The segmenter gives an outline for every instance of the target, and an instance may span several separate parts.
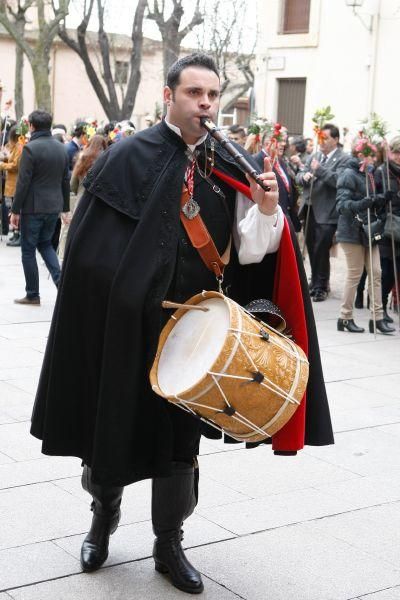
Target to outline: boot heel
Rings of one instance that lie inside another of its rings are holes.
[[[371,319],[369,322],[369,331],[370,333],[374,333],[374,327],[373,322]]]
[[[343,320],[339,319],[337,323],[337,330],[340,331],[345,331],[345,329],[344,325]]]
[[[165,574],[169,572],[168,569],[168,568],[158,561],[155,561],[155,570],[161,573]]]

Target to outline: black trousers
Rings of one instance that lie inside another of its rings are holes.
[[[382,301],[383,307],[386,311],[388,300],[388,296],[393,287],[395,283],[394,270],[393,261],[391,257],[381,257],[382,281]],[[396,256],[396,266],[397,272],[400,276],[400,256]]]
[[[311,286],[315,289],[319,289],[328,291],[329,287],[330,271],[330,250],[336,229],[336,224],[325,224],[317,223],[314,216],[313,207],[307,208],[310,212],[309,217],[306,243],[311,266]]]
[[[183,462],[192,465],[199,452],[199,448],[201,435],[201,421],[183,410],[168,402],[168,412],[171,420],[173,431],[173,460],[176,462]]]

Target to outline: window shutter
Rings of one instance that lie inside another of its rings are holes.
[[[279,79],[278,100],[278,108],[277,121],[286,126],[290,135],[298,135],[303,133],[304,119],[306,84],[306,78],[289,78],[285,79]]]
[[[305,33],[309,31],[310,6],[311,0],[284,0],[284,9],[282,33],[286,34],[297,33]]]

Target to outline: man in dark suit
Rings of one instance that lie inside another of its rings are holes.
[[[73,138],[66,144],[66,148],[68,155],[69,166],[69,170],[70,174],[72,173],[77,157],[79,153],[82,149],[86,143],[86,123],[79,122],[76,125],[73,132]]]
[[[298,194],[294,179],[294,174],[284,157],[284,152],[286,145],[286,141],[282,140],[277,143],[276,148],[276,156],[271,158],[272,168],[277,180],[279,193],[279,204],[285,214],[289,219],[293,225],[296,232],[301,230],[301,225],[297,213],[297,204]],[[270,145],[271,139],[266,132],[262,140],[263,146],[262,150],[253,156],[262,173],[265,156],[270,156]]]
[[[14,302],[18,304],[40,305],[39,284],[39,276],[36,258],[36,249],[40,253],[56,286],[58,286],[60,275],[60,268],[57,256],[51,242],[59,212],[69,212],[69,180],[68,157],[65,147],[52,137],[51,132],[52,115],[44,111],[36,110],[29,115],[31,137],[29,143],[24,147],[21,158],[16,191],[12,208],[11,223],[15,228],[20,227],[22,259],[26,283],[26,296]]]
[[[307,223],[307,212],[309,212],[306,236],[306,243],[311,265],[311,272],[310,293],[315,302],[323,301],[328,297],[330,272],[330,250],[336,229],[338,218],[336,211],[336,188],[338,175],[345,167],[349,158],[339,146],[339,130],[334,124],[326,124],[322,130],[322,139],[320,143],[320,151],[310,156],[305,165],[296,176],[296,182],[304,188],[303,205],[300,211]]]

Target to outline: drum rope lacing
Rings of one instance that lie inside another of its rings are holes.
[[[302,362],[308,362],[307,359],[303,358],[283,344],[281,344],[272,338],[269,338],[268,342],[275,345],[289,354],[295,358],[300,360]],[[233,333],[240,333],[240,334],[252,337],[256,337],[260,339],[264,339],[262,335],[252,332],[243,331],[238,329],[231,328],[227,329]],[[272,328],[268,325],[269,328],[276,333],[279,333]]]
[[[236,413],[229,416],[233,419],[248,427],[252,430],[262,435],[268,437],[272,437],[266,432],[260,428],[249,420],[240,413],[234,412]],[[224,410],[219,409],[215,408],[196,402],[182,399],[177,396],[174,396],[175,398],[194,414],[198,416],[196,412],[192,410],[187,406],[188,404],[209,410],[213,410],[217,414],[224,414]],[[227,406],[231,407],[231,406],[226,399],[217,381],[215,382],[222,395],[227,403]],[[212,419],[205,419],[201,417],[205,422],[209,423]],[[221,430],[221,427],[217,425],[214,426],[219,430]],[[227,433],[232,437],[234,437],[231,433]],[[183,408],[180,404],[176,405]]]
[[[270,385],[261,380],[260,385],[271,391],[281,397],[286,401],[278,412],[264,427],[271,426],[278,418],[288,402],[294,404],[300,405],[300,402],[267,377],[264,373],[263,377]],[[211,371],[206,371],[212,378],[222,397],[227,407],[232,407],[217,379],[222,377],[250,382],[254,382],[254,377],[248,377],[232,375],[224,373],[215,373]],[[198,416],[196,412],[189,407],[192,406],[213,411],[217,414],[224,414],[225,410],[208,406],[192,400],[185,400],[176,395],[175,398],[179,402],[178,406],[185,410]],[[228,415],[233,419],[257,433],[267,437],[271,437],[267,432],[256,425],[245,416],[233,409],[235,413]],[[230,330],[245,354],[255,372],[259,372],[257,366],[241,340],[239,334],[247,334],[247,332],[230,328]],[[209,424],[213,423],[212,419],[206,419],[199,417],[205,422]],[[250,334],[261,338],[263,337],[259,334]],[[220,427],[215,424],[215,428],[220,430]],[[297,360],[300,356],[293,354]],[[231,433],[227,434],[235,437]]]
[[[250,332],[235,328],[227,328],[231,333],[243,351],[254,370],[251,377],[238,376],[225,373],[216,373],[212,371],[207,371],[208,375],[212,378],[222,397],[226,405],[225,409],[216,408],[191,400],[185,400],[177,395],[173,396],[178,402],[176,405],[183,410],[192,414],[201,420],[219,431],[225,431],[211,418],[205,418],[196,413],[191,406],[213,411],[217,414],[225,414],[255,432],[271,439],[271,435],[240,413],[236,411],[227,398],[218,380],[223,377],[225,378],[246,381],[250,383],[257,382],[262,386],[278,396],[282,397],[285,401],[274,416],[263,428],[267,428],[273,425],[287,407],[288,403],[295,404],[299,406],[300,402],[264,374],[260,372],[253,359],[241,339],[241,336],[249,336],[267,340],[261,333]],[[298,380],[300,373],[299,363],[308,363],[307,359],[302,357],[300,354],[288,348],[288,345],[292,346],[290,342],[283,333],[255,318],[253,314],[245,309],[242,310],[252,319],[265,326],[279,337],[286,341],[286,345],[280,343],[272,338],[267,338],[268,342],[273,344],[293,357],[298,361],[297,366],[295,380]],[[243,436],[239,438],[229,431],[226,431],[227,435],[239,441],[244,441]],[[203,291],[201,296],[205,297],[206,293]],[[232,412],[226,410],[227,408],[232,410]]]

